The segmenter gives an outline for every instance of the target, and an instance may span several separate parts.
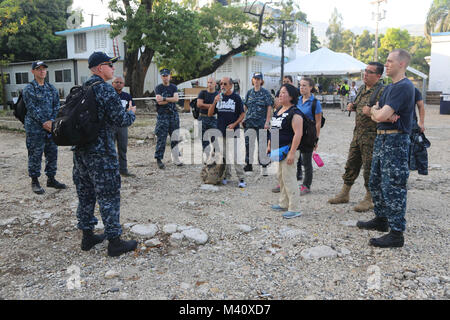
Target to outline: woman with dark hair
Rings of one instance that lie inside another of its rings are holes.
[[[296,171],[295,160],[298,159],[298,147],[301,141],[303,132],[303,120],[297,107],[298,97],[298,92],[296,88],[289,84],[283,84],[280,90],[279,100],[280,106],[274,113],[271,122],[271,139],[268,143],[268,153],[273,149],[289,146],[289,150],[286,157],[279,162],[278,173],[277,177],[280,185],[280,191],[279,204],[272,205],[272,209],[278,211],[285,211],[282,216],[287,219],[294,218],[300,216],[299,190],[296,179]],[[279,141],[273,141],[276,137]]]
[[[297,105],[299,109],[303,112],[305,116],[316,123],[317,136],[319,139],[322,117],[322,108],[320,102],[316,99],[312,93],[315,87],[314,81],[310,78],[304,77],[300,82],[300,92],[301,96]],[[317,143],[314,149],[307,149],[302,147],[300,150],[301,152],[301,162],[305,168],[305,174],[302,185],[300,187],[300,196],[310,193],[313,175],[312,157],[313,151],[317,150]],[[315,109],[315,113],[313,116],[313,107],[314,103],[316,107]]]

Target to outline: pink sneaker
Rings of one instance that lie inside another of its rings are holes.
[[[307,194],[311,192],[310,189],[302,185],[300,188],[300,194],[301,196]]]

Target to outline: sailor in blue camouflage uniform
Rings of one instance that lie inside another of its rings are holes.
[[[83,232],[83,237],[81,247],[84,251],[90,250],[94,245],[103,241],[105,237],[109,240],[108,249],[108,256],[117,256],[123,253],[134,250],[138,243],[133,240],[127,241],[121,240],[122,229],[120,223],[120,196],[121,180],[118,159],[114,142],[114,135],[115,127],[128,127],[134,122],[136,107],[131,106],[127,112],[123,107],[119,96],[111,84],[104,82],[112,79],[114,75],[114,68],[113,64],[118,58],[112,58],[102,52],[95,52],[88,58],[89,68],[93,75],[87,80],[86,85],[92,85],[96,98],[99,121],[103,123],[100,129],[98,139],[94,142],[82,147],[74,147],[74,155],[73,180],[77,191],[79,202],[77,212],[78,226]],[[105,234],[95,235],[93,230],[98,221],[94,215],[95,205],[98,200],[100,214],[105,228]]]
[[[262,167],[261,172],[265,177],[267,174],[267,165],[270,163],[268,157],[264,158],[261,158],[267,149],[266,144],[260,145],[260,141],[267,141],[267,135],[266,139],[260,140],[260,134],[263,134],[263,130],[268,130],[272,114],[273,99],[269,91],[262,87],[264,84],[263,75],[260,71],[253,74],[252,80],[253,88],[248,91],[244,102],[246,113],[244,122],[245,142],[245,146],[246,150],[245,157],[246,166],[244,167],[244,171],[253,171],[252,162],[256,139],[258,142],[259,147],[258,154],[258,159],[259,163]]]
[[[157,137],[157,141],[155,153],[155,158],[160,169],[166,168],[162,161],[165,152],[167,137],[168,135],[171,141],[172,157],[172,162],[178,166],[184,165],[179,161],[178,138],[178,131],[180,127],[179,115],[176,106],[176,104],[179,100],[178,90],[176,85],[170,83],[171,75],[170,70],[165,68],[160,71],[162,82],[155,89],[157,108],[157,120],[155,130],[155,134]]]
[[[414,86],[410,80],[406,78],[405,73],[411,57],[408,52],[402,49],[396,49],[389,54],[385,66],[387,75],[392,78],[392,83],[386,87],[379,101],[379,106],[370,108],[372,119],[377,122],[377,135],[375,139],[369,184],[370,191],[372,195],[374,206],[375,218],[367,222],[358,221],[357,226],[362,229],[375,230],[386,232],[390,229],[389,233],[379,238],[370,239],[370,245],[378,247],[402,247],[404,243],[403,233],[407,227],[405,218],[407,199],[407,182],[409,175],[408,159],[410,140],[409,136],[411,132],[415,100],[415,93]]]
[[[56,88],[45,80],[47,73],[48,66],[42,61],[37,61],[32,63],[32,72],[35,79],[24,88],[23,93],[23,97],[27,112],[24,123],[26,134],[26,144],[28,151],[28,171],[29,175],[32,179],[32,191],[38,194],[42,194],[46,191],[40,186],[38,178],[40,177],[41,171],[42,154],[44,153],[46,161],[45,172],[48,178],[46,186],[58,189],[66,189],[65,185],[56,181],[55,177],[57,169],[57,147],[51,137],[51,125],[56,116],[60,106],[58,92]]]
[[[214,99],[219,93],[216,89],[216,82],[214,78],[207,78],[207,86],[206,90],[202,90],[198,95],[197,101],[197,105],[199,109],[199,115],[198,119],[199,127],[199,131],[201,134],[201,138],[203,153],[207,160],[210,157],[215,139],[214,135],[209,134],[211,133],[210,129],[217,129],[217,117],[213,114],[210,118],[208,115],[208,111],[210,107],[214,104]]]

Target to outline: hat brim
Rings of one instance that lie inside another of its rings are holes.
[[[33,70],[35,70],[42,66],[46,68],[48,68],[48,66],[47,65],[43,63],[43,64],[38,65],[33,68]]]

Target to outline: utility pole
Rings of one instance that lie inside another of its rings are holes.
[[[375,4],[377,5],[377,9],[376,13],[374,12],[372,12],[372,19],[375,19],[376,23],[375,43],[374,61],[378,61],[378,25],[381,20],[385,19],[386,15],[386,10],[383,10],[383,16],[381,16],[380,9],[380,3],[385,2],[387,3],[387,0],[374,0],[376,1],[372,1],[371,4]]]
[[[282,19],[274,19],[274,21],[280,21],[282,24],[281,46],[281,64],[280,81],[280,85],[281,85],[283,80],[284,74],[284,62],[285,58],[284,49],[286,35],[287,29],[286,22],[294,22],[294,20]]]
[[[91,14],[87,14],[91,16],[91,28],[93,26],[94,16],[98,16],[99,15]]]

